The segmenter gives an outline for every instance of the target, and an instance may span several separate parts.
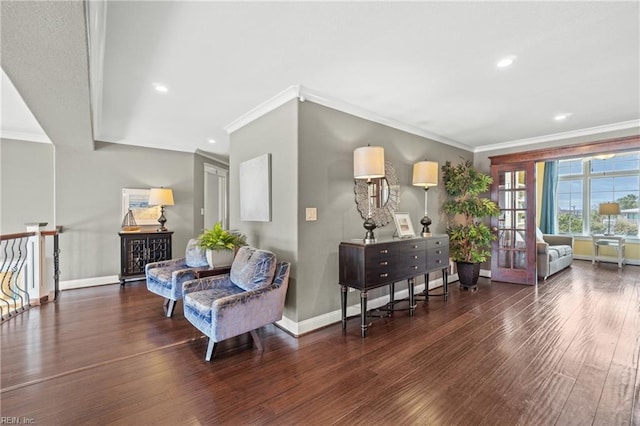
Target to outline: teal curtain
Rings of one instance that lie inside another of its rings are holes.
[[[556,201],[557,195],[558,173],[557,171],[558,165],[557,161],[545,161],[543,184],[541,210],[540,230],[546,234],[556,234],[556,213]]]

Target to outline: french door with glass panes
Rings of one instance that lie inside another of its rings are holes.
[[[497,238],[492,245],[491,270],[491,280],[523,284],[535,285],[537,281],[536,265],[535,220],[535,162],[527,162],[526,163],[491,165],[492,182],[491,199],[498,204],[500,211],[499,217],[492,219],[492,228],[496,234]]]

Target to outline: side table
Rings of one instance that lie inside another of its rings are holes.
[[[625,237],[621,236],[605,235],[592,235],[593,249],[592,264],[596,264],[596,261],[600,261],[600,248],[605,246],[614,248],[616,250],[618,267],[621,268],[626,263],[625,256]]]
[[[212,276],[221,275],[222,275],[230,273],[231,266],[227,266],[227,267],[216,268],[212,269],[200,270],[196,270],[194,274],[195,275],[195,279],[199,279]]]

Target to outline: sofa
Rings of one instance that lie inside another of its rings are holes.
[[[556,273],[570,266],[573,261],[573,246],[574,240],[572,236],[561,235],[543,234],[537,231],[537,272],[538,278],[545,280],[551,275]]]

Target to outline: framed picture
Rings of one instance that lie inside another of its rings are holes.
[[[403,212],[394,212],[393,214],[396,227],[399,238],[415,237],[415,234],[409,213]]]
[[[157,225],[160,214],[160,206],[149,206],[148,202],[150,193],[150,189],[142,189],[122,188],[122,210],[121,221],[127,213],[129,209],[131,209],[137,225]]]
[[[260,156],[240,163],[239,167],[240,211],[240,219],[243,221],[271,222],[271,176],[270,172],[271,162],[271,154],[265,154]]]

